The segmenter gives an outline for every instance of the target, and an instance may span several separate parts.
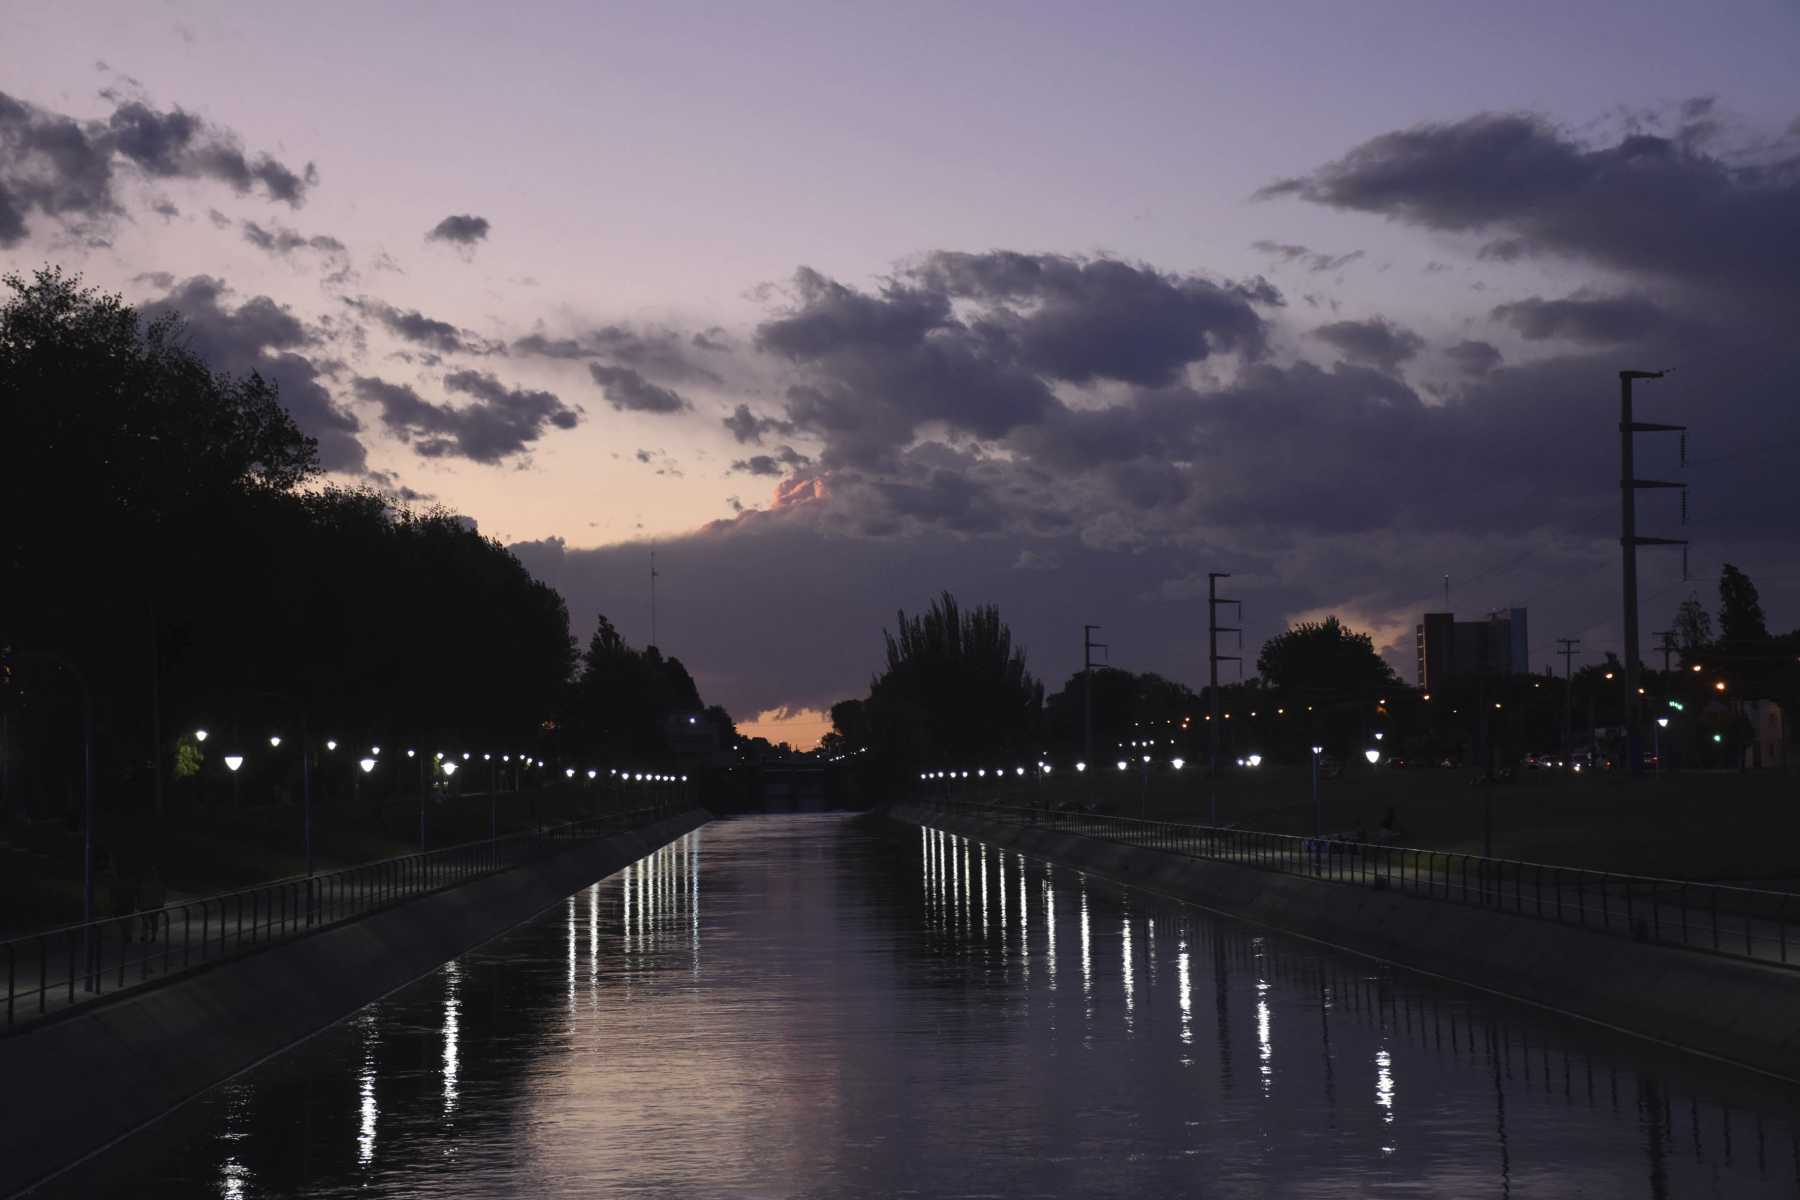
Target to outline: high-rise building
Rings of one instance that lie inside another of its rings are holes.
[[[1456,621],[1452,613],[1426,613],[1417,627],[1417,684],[1426,691],[1460,678],[1509,675],[1529,673],[1527,609],[1518,607],[1491,612],[1485,620]]]

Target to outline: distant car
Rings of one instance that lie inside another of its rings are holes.
[[[1386,766],[1390,769],[1406,769],[1408,766],[1408,761],[1403,757],[1396,756],[1391,758],[1386,761]]]

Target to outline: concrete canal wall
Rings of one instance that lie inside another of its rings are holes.
[[[905,804],[889,809],[892,818],[948,830],[1190,902],[1246,921],[1478,988],[1800,1083],[1800,972],[1643,943],[1544,921],[1362,886],[1303,878]]]
[[[581,888],[624,867],[706,822],[710,814],[696,809],[637,830],[614,834],[548,860],[418,899],[337,928],[284,944],[139,994],[126,996],[0,1041],[0,1197],[12,1195],[169,1112],[183,1102],[542,912]]]

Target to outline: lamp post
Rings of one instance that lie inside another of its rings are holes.
[[[357,766],[360,770],[360,774],[353,774],[353,808],[359,806],[360,792],[360,780],[363,775],[371,774],[377,764],[377,758],[365,756],[358,761]]]
[[[1658,716],[1655,721],[1655,730],[1653,734],[1653,753],[1655,760],[1654,772],[1659,773],[1663,770],[1660,753],[1660,732],[1667,727],[1670,719],[1666,716]]]
[[[1323,836],[1322,807],[1320,802],[1319,783],[1319,765],[1323,747],[1319,745],[1312,745],[1311,750],[1311,772],[1312,794],[1315,810],[1315,836]]]
[[[233,806],[234,810],[240,807],[240,789],[238,773],[245,760],[242,754],[227,754],[223,759],[225,765],[232,776],[233,790]]]

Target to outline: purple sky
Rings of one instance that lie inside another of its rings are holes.
[[[1409,679],[1411,625],[1450,579],[1459,612],[1529,604],[1536,666],[1560,635],[1617,650],[1616,369],[1678,366],[1642,392],[1646,415],[1693,425],[1692,574],[1669,552],[1644,558],[1645,629],[1660,629],[1691,590],[1710,603],[1722,560],[1750,571],[1777,628],[1800,625],[1800,569],[1787,464],[1799,448],[1793,329],[1800,314],[1800,13],[1790,4],[687,6],[102,5],[15,3],[0,54],[0,264],[21,270],[56,261],[138,301],[187,313],[199,345],[229,367],[270,372],[339,475],[427,496],[474,517],[564,591],[583,638],[599,610],[647,641],[647,540],[658,544],[661,640],[734,715],[817,708],[866,686],[886,624],[943,588],[1001,604],[1052,688],[1078,663],[1081,623],[1102,622],[1118,664],[1203,682],[1205,571],[1232,570],[1249,652],[1290,619],[1333,611],[1370,630]],[[1665,497],[1643,503],[1646,529],[1682,536]],[[1673,445],[1647,447],[1652,473],[1673,474]]]

